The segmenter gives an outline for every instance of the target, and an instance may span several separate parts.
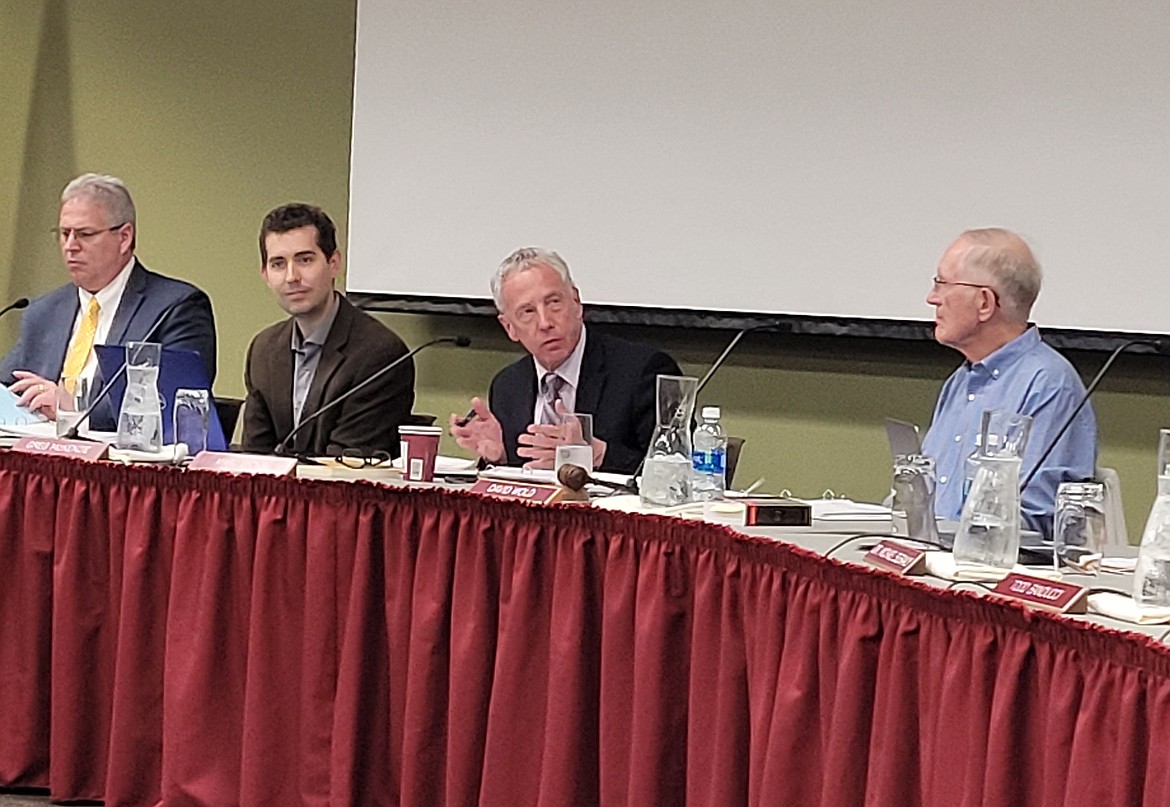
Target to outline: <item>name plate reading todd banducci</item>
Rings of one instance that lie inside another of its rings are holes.
[[[564,490],[558,486],[524,483],[517,483],[486,479],[480,479],[471,487],[471,492],[505,499],[545,504],[557,501]]]
[[[13,450],[29,453],[46,455],[70,457],[80,460],[89,461],[97,461],[105,458],[108,452],[108,445],[104,443],[68,439],[26,436],[19,439],[13,446]]]
[[[1004,596],[1030,606],[1060,613],[1084,613],[1087,607],[1086,588],[1073,584],[1020,574],[1012,573],[999,582],[993,591],[996,595]]]
[[[889,540],[881,540],[865,556],[865,561],[876,567],[902,575],[910,575],[923,574],[925,570],[925,551],[918,548],[909,547],[897,542]]]

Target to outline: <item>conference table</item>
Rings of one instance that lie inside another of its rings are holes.
[[[110,805],[322,805],[1128,805],[1170,802],[1170,652],[1151,636],[1029,610],[973,592],[902,578],[817,552],[841,538],[788,532],[752,535],[701,522],[575,506],[532,506],[449,489],[222,474],[66,460],[0,452],[0,570],[0,787],[48,787],[54,799],[99,799]]]

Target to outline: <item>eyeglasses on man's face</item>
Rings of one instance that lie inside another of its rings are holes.
[[[935,275],[932,279],[932,292],[937,293],[943,293],[947,288],[954,287],[966,287],[989,290],[992,294],[997,305],[999,305],[999,295],[995,288],[989,284],[985,284],[961,281],[954,281],[946,280]]]
[[[82,243],[86,243],[91,241],[102,234],[116,231],[125,226],[128,222],[124,222],[107,228],[72,227],[58,227],[52,228],[51,232],[58,238],[62,244],[73,238]]]

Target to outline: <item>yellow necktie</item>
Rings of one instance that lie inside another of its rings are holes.
[[[100,306],[95,296],[90,301],[80,326],[74,338],[67,354],[62,372],[62,378],[76,377],[80,375],[92,350],[98,325]]]

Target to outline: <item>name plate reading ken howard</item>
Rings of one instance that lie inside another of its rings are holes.
[[[523,501],[541,504],[549,504],[560,500],[566,490],[558,486],[526,483],[517,483],[488,479],[480,479],[471,487],[471,492],[516,501]]]
[[[283,476],[291,475],[295,470],[298,460],[294,457],[288,457],[241,453],[203,451],[198,453],[187,468],[197,470],[206,470],[234,474]]]
[[[36,454],[69,457],[86,461],[96,461],[104,459],[107,455],[109,447],[106,443],[60,438],[26,436],[19,439],[13,446],[13,450]]]
[[[994,594],[1006,597],[1030,606],[1060,613],[1076,614],[1085,613],[1087,606],[1087,589],[1071,583],[1051,580],[1022,574],[1012,573],[999,582],[993,590]]]
[[[925,561],[926,553],[924,549],[909,547],[891,540],[881,540],[865,556],[865,561],[876,567],[902,575],[919,575],[925,573]]]

